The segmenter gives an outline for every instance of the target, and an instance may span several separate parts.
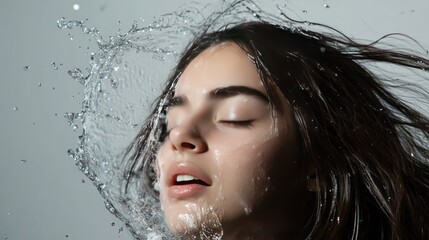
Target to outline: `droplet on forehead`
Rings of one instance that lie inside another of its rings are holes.
[[[77,11],[81,8],[80,7],[78,4],[74,4],[73,7],[74,10]]]

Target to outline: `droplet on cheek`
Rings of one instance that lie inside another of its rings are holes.
[[[246,215],[250,215],[252,213],[252,209],[247,207],[245,207],[244,210]]]

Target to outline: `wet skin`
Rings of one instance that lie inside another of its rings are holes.
[[[272,114],[266,91],[254,65],[243,50],[233,43],[224,43],[209,48],[195,58],[187,67],[179,79],[175,91],[175,95],[167,114],[167,129],[170,133],[158,152],[157,163],[161,203],[169,229],[178,235],[198,233],[204,228],[214,231],[223,231],[224,238],[260,237],[264,239],[293,235],[300,220],[300,213],[297,208],[302,187],[299,180],[297,161],[297,134],[290,107],[286,99],[281,94],[283,101],[283,113]]]

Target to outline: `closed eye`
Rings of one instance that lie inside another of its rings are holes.
[[[229,127],[243,127],[248,128],[252,126],[252,124],[253,120],[243,120],[239,121],[227,120],[221,120],[218,122]]]

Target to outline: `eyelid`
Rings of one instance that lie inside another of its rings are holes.
[[[237,127],[252,127],[252,122],[255,120],[219,120],[218,122],[222,124],[229,125]]]

